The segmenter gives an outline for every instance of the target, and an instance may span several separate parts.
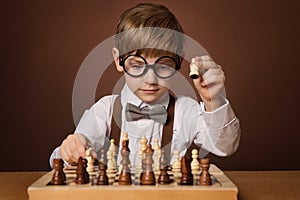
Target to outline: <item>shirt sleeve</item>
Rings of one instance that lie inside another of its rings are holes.
[[[203,123],[198,123],[199,127],[198,126],[199,132],[194,142],[198,145],[201,145],[202,148],[219,156],[228,156],[234,153],[237,149],[239,145],[240,137],[240,125],[239,121],[234,112],[228,100],[226,100],[225,104],[220,107],[214,111],[210,112],[205,111],[204,104],[203,102],[200,103],[200,107],[202,115],[202,119],[198,119],[204,121],[204,126]]]
[[[73,134],[77,134],[79,133],[84,135],[91,143],[95,151],[97,152],[103,147],[107,137],[109,137],[110,129],[111,117],[112,115],[113,105],[116,95],[107,96],[102,98],[89,109],[84,112]],[[59,151],[59,147],[57,147],[52,153],[49,160],[51,168],[52,164],[54,158],[61,158]]]

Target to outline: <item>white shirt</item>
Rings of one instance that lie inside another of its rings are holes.
[[[236,117],[227,99],[224,105],[212,112],[206,112],[202,101],[200,104],[192,98],[184,96],[176,96],[173,131],[171,147],[171,156],[175,150],[180,151],[180,156],[184,156],[187,149],[193,141],[202,148],[219,156],[227,156],[235,152],[239,144],[240,134],[240,128],[239,121]],[[159,138],[159,143],[161,143],[162,135],[163,125],[150,119],[143,119],[136,121],[126,121],[125,112],[126,103],[129,102],[140,107],[148,106],[151,108],[157,104],[163,105],[167,108],[169,101],[169,93],[165,94],[158,100],[152,104],[148,104],[139,99],[129,88],[125,83],[121,93],[122,115],[122,124],[121,131],[125,131],[128,133],[130,154],[130,159],[131,163],[136,163],[138,155],[140,139],[144,134],[153,147],[155,138]],[[85,111],[74,133],[82,133],[88,138],[93,145],[94,150],[98,153],[103,146],[105,140],[109,139],[114,101],[118,95],[110,95],[102,98],[89,109]],[[53,151],[49,161],[51,166],[53,158],[60,158],[59,147]],[[120,136],[120,141],[123,139]],[[173,158],[170,159],[172,163]]]

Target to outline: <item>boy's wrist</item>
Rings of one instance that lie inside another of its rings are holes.
[[[210,112],[212,112],[225,104],[226,104],[226,100],[221,97],[217,97],[219,98],[215,98],[214,100],[207,101],[203,100],[205,111]]]

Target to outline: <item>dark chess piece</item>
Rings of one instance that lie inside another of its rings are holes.
[[[121,159],[122,168],[119,177],[118,184],[121,185],[130,185],[132,184],[130,168],[129,167],[130,163],[129,156],[130,151],[128,147],[129,141],[130,140],[123,140],[122,143],[122,151],[121,149],[122,161]]]
[[[193,185],[193,176],[191,172],[191,169],[190,164],[187,160],[185,156],[183,156],[181,160],[181,176],[179,184],[182,185]]]
[[[161,150],[160,167],[160,173],[158,179],[158,184],[170,184],[171,182],[169,175],[167,172],[168,168],[167,164],[167,160],[165,159],[165,155],[164,150]]]
[[[148,143],[147,148],[145,151],[145,159],[143,161],[143,172],[141,173],[140,180],[140,184],[143,185],[155,185],[156,181],[155,182],[155,177],[152,166],[153,166],[153,158],[152,160],[153,153],[153,149],[151,148],[151,144],[149,144]]]
[[[211,178],[209,172],[210,163],[209,158],[202,158],[201,160],[200,158],[200,163],[202,171],[201,171],[200,175],[199,184],[205,186],[207,186],[212,185],[211,180]]]
[[[100,154],[100,158],[98,162],[99,172],[99,173],[96,184],[99,185],[109,185],[109,180],[107,175],[106,172],[107,167],[106,162],[105,154],[104,150],[101,150]]]
[[[87,159],[83,158],[84,157],[79,157],[78,161],[78,165],[76,171],[76,176],[75,183],[78,184],[85,184],[89,183],[90,179],[89,181],[89,175],[86,169],[87,167]]]
[[[51,184],[54,185],[64,185],[66,180],[66,178],[65,174],[63,170],[63,165],[64,163],[62,159],[54,159],[53,162],[54,172],[51,180]]]

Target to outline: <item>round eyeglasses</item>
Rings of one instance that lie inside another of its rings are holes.
[[[140,77],[147,73],[150,67],[151,68],[152,68],[156,76],[162,79],[164,79],[169,78],[175,74],[176,70],[180,70],[180,62],[176,62],[175,58],[174,58],[170,56],[163,56],[157,59],[154,63],[155,64],[148,64],[145,58],[139,55],[129,55],[123,59],[121,57],[120,60],[119,65],[123,67],[124,71],[129,75],[133,77]]]

